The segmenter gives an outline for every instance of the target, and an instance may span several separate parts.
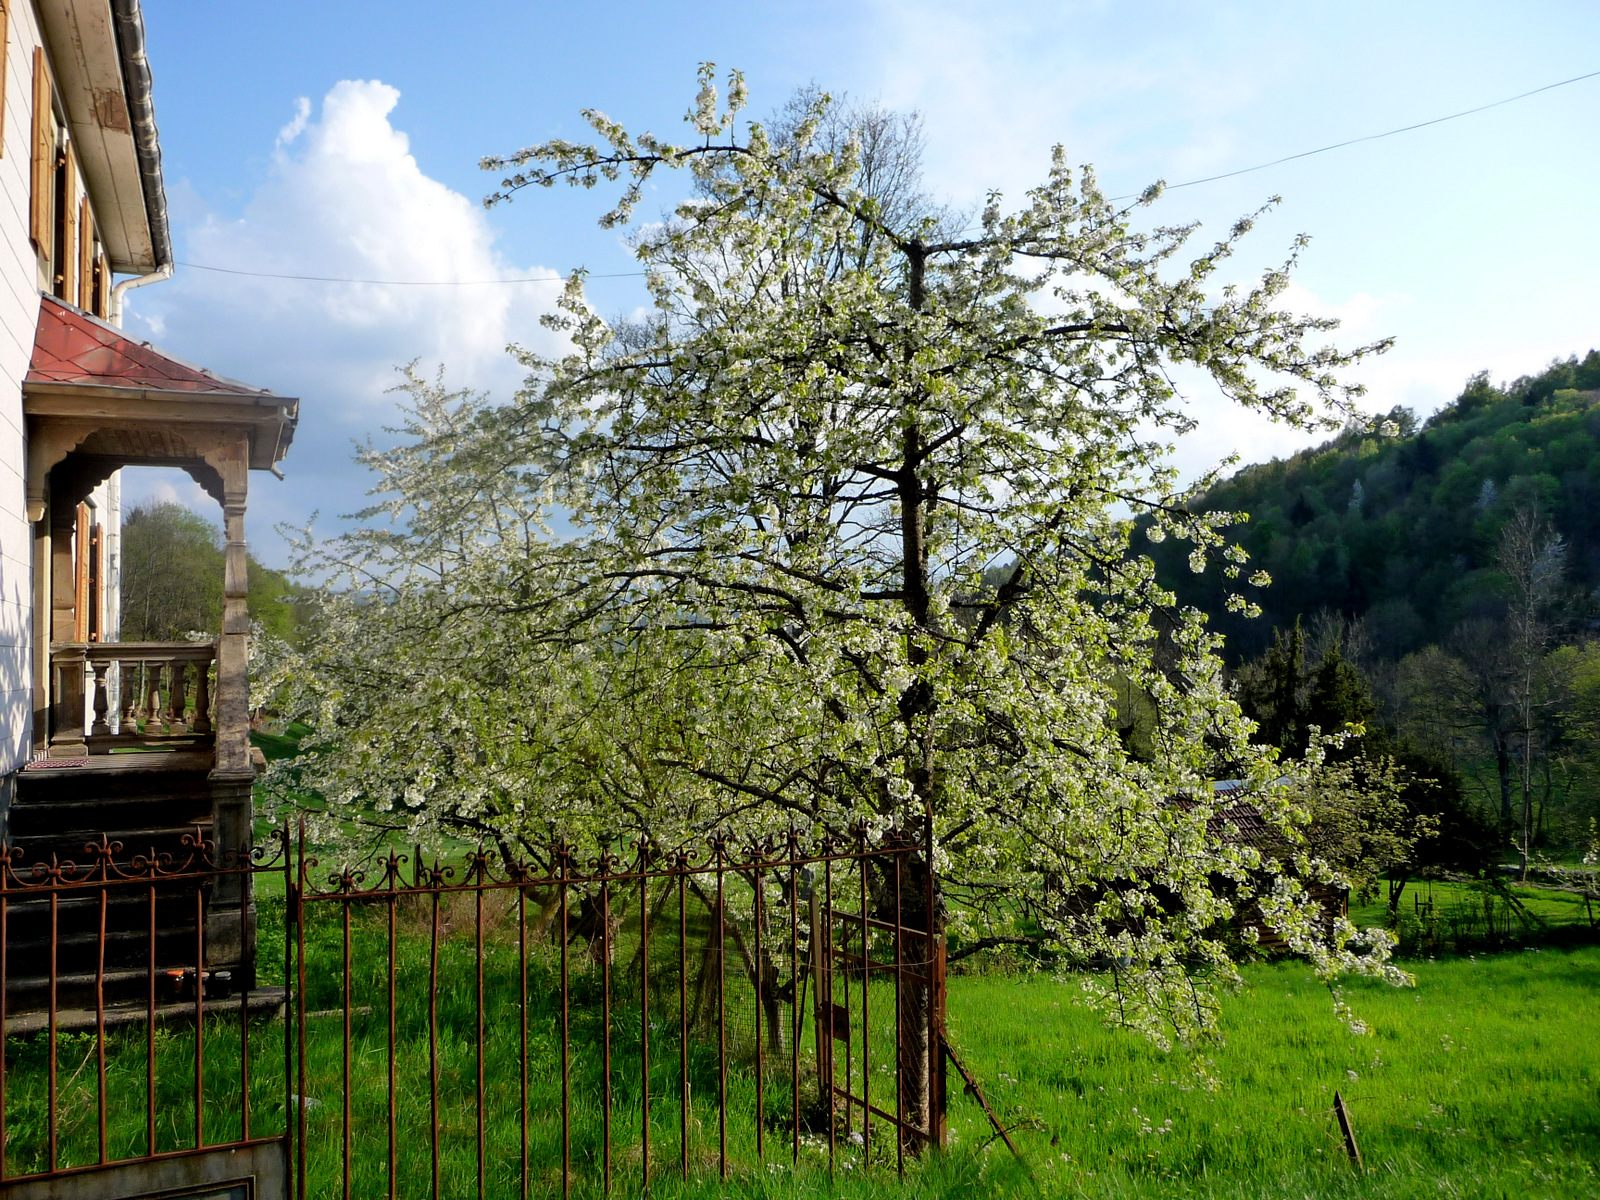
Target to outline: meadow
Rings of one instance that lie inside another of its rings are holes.
[[[750,1059],[736,1054],[729,1091],[729,1183],[717,1181],[716,1052],[703,1038],[691,1044],[690,1182],[679,1181],[678,1053],[673,1013],[657,1012],[652,1088],[653,1195],[936,1197],[947,1196],[1240,1197],[1600,1196],[1600,947],[1548,947],[1412,961],[1415,989],[1348,983],[1343,995],[1372,1031],[1359,1037],[1335,1019],[1331,994],[1297,963],[1255,964],[1225,1006],[1222,1042],[1194,1052],[1163,1053],[1131,1034],[1109,1030],[1074,1003],[1075,981],[1039,971],[999,970],[953,977],[949,997],[950,1035],[1020,1147],[1020,1163],[996,1142],[978,1106],[952,1083],[950,1149],[895,1178],[892,1143],[877,1147],[878,1164],[863,1171],[859,1147],[841,1133],[831,1174],[825,1139],[811,1120],[796,1163],[790,1163],[788,1080],[768,1077],[765,1161],[756,1159]],[[476,1194],[475,995],[470,936],[460,927],[440,945],[439,1056],[442,1196]],[[353,1196],[386,1193],[387,1023],[375,922],[357,923],[352,1053]],[[319,923],[308,945],[309,993],[307,1111],[309,1196],[338,1195],[342,1129],[341,994],[328,957],[338,952],[334,922]],[[486,1195],[519,1195],[517,948],[500,927],[489,932],[485,967]],[[400,1195],[430,1195],[426,945],[413,925],[402,942],[397,1121]],[[551,956],[529,954],[529,1144],[532,1195],[559,1194],[559,1051]],[[575,1192],[600,1191],[598,1026],[593,1003],[579,1003],[574,1015],[572,1093]],[[639,1192],[638,1008],[620,1002],[614,1015],[614,1191]],[[8,1049],[8,1162],[13,1173],[42,1165],[45,1042],[12,1039]],[[144,1150],[144,1031],[113,1035],[106,1084],[112,1156]],[[192,1138],[193,1030],[176,1025],[157,1032],[159,1149],[176,1148]],[[92,1038],[76,1034],[60,1044],[63,1161],[93,1159],[96,1097]],[[206,1135],[213,1140],[238,1132],[238,1021],[221,1017],[206,1024]],[[252,1128],[259,1136],[283,1127],[282,1021],[260,1021],[252,1030]],[[1359,1173],[1346,1158],[1330,1106],[1337,1088],[1347,1101],[1366,1166]],[[267,898],[264,950],[281,954]],[[889,1077],[878,1068],[877,1097],[893,1097]]]

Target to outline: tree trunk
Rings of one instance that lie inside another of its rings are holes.
[[[1521,789],[1522,793],[1522,833],[1520,845],[1520,880],[1525,883],[1527,879],[1532,837],[1531,751],[1532,730],[1525,724],[1523,740],[1523,755]]]
[[[928,871],[924,857],[906,855],[902,872],[902,948],[905,970],[897,1015],[899,1050],[897,1071],[906,1122],[922,1133],[907,1136],[907,1148],[915,1154],[944,1143],[945,1094],[943,1062],[940,1046],[943,1035],[944,946],[936,910],[933,937],[910,932],[928,930]]]
[[[1553,791],[1553,781],[1550,759],[1547,754],[1543,761],[1543,781],[1533,834],[1535,844],[1543,844],[1545,833],[1545,817]]]
[[[1500,790],[1500,818],[1503,829],[1509,830],[1514,820],[1511,797],[1511,762],[1509,750],[1502,735],[1496,735],[1495,740],[1496,765]]]
[[[905,768],[914,804],[921,807],[923,826],[920,854],[903,856],[901,928],[923,930],[922,937],[902,935],[903,949],[914,965],[902,987],[897,1017],[900,1041],[899,1081],[907,1120],[922,1133],[907,1140],[915,1151],[944,1146],[944,1078],[942,1053],[944,978],[943,940],[933,856],[935,839],[934,818],[939,809],[933,765],[934,747],[927,742],[938,702],[935,693],[920,673],[928,658],[922,637],[936,632],[931,614],[927,527],[929,509],[937,495],[937,484],[923,479],[925,447],[917,404],[907,404],[900,469],[895,483],[900,507],[903,604],[912,624],[907,634],[907,662],[919,674],[898,698],[898,710],[909,735]],[[900,247],[908,259],[908,303],[915,312],[925,308],[926,247],[916,239]]]
[[[1388,907],[1392,923],[1397,914],[1401,898],[1409,880],[1409,874],[1403,874],[1397,879],[1391,876],[1388,882]]]

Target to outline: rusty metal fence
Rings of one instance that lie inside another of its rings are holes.
[[[113,1168],[178,1166],[223,1152],[280,1154],[288,1197],[519,1197],[647,1188],[654,1178],[839,1164],[903,1169],[908,1155],[944,1140],[943,938],[927,931],[933,889],[918,848],[823,844],[803,852],[798,839],[735,849],[718,840],[694,854],[648,846],[582,858],[565,845],[530,859],[479,849],[446,856],[394,849],[360,867],[325,868],[301,837],[275,836],[271,853],[221,855],[198,831],[172,852],[130,855],[105,838],[87,847],[83,863],[24,864],[16,851],[0,848],[0,1195]],[[250,951],[222,970],[209,942],[243,928]]]

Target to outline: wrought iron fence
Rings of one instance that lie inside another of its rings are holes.
[[[123,844],[103,837],[84,846],[84,861],[26,862],[16,847],[0,846],[0,1108],[0,1185],[143,1160],[158,1160],[213,1146],[248,1147],[272,1140],[251,1124],[261,1090],[252,1085],[252,1015],[283,1008],[282,988],[258,988],[254,969],[238,967],[254,877],[266,868],[255,855],[218,856],[198,830],[178,837],[176,849],[125,855]],[[180,1104],[171,1056],[162,1054],[178,1021],[188,1026],[190,1092]],[[227,1023],[231,1054],[226,1064],[207,1060],[207,1040],[220,1036]],[[221,1111],[231,1114],[225,1133],[206,1126],[207,1113]],[[85,1053],[64,1083],[62,1053]],[[221,970],[207,936],[221,941],[230,966]],[[179,1136],[176,1120],[180,1107],[192,1138]],[[78,1083],[93,1061],[92,1085]]]
[[[14,850],[0,854],[0,1185],[231,1148],[282,1147],[291,1197],[568,1195],[577,1182],[634,1190],[666,1175],[742,1172],[785,1161],[903,1168],[908,1154],[944,1139],[943,940],[927,930],[931,893],[918,848],[825,845],[803,852],[797,838],[734,850],[719,840],[694,855],[647,846],[585,858],[560,845],[537,862],[479,849],[448,857],[395,848],[361,867],[326,868],[301,838],[275,837],[272,854],[222,855],[197,831],[174,853],[129,856],[105,838],[87,848],[84,863],[23,864]],[[224,907],[247,912],[248,968],[219,969],[207,945]]]

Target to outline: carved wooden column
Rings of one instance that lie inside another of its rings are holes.
[[[36,751],[45,751],[52,746],[52,728],[56,697],[53,693],[56,672],[52,669],[50,651],[51,641],[71,641],[74,632],[70,618],[73,594],[71,538],[76,506],[63,502],[59,505],[65,512],[57,514],[52,499],[51,471],[99,424],[94,419],[53,421],[43,426],[29,418],[28,425],[25,495],[28,520],[34,524],[33,741]],[[87,752],[81,741],[83,681],[77,680],[79,711],[75,723],[80,732],[77,744],[65,738],[60,748],[48,752],[75,756]],[[70,620],[65,633],[58,628],[56,606],[64,600]],[[64,587],[57,587],[64,554],[66,575]]]
[[[242,433],[226,439],[204,456],[221,477],[223,488],[225,563],[222,631],[217,644],[214,731],[215,763],[211,773],[213,832],[219,862],[244,867],[253,839],[252,790],[256,772],[251,756],[249,719],[247,557],[244,525],[250,445]],[[215,966],[227,965],[249,971],[254,965],[255,915],[249,874],[225,874],[218,878],[207,916],[207,958]]]
[[[217,649],[215,740],[216,750],[214,777],[254,778],[249,745],[247,557],[244,523],[247,497],[248,442],[241,434],[205,456],[222,477],[224,497],[225,566],[222,630]]]

